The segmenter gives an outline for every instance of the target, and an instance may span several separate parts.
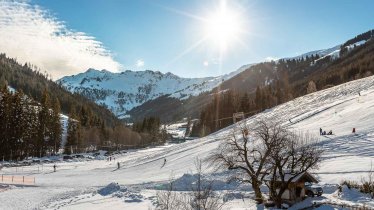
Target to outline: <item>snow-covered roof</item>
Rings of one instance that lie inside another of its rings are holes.
[[[302,172],[304,173],[298,174],[295,178],[296,173],[286,173],[284,177],[284,181],[288,181],[292,178],[291,183],[295,183],[298,182],[303,179],[303,178],[307,180],[307,182],[313,182],[318,183],[318,180],[311,174],[307,172]],[[266,181],[270,181],[272,180],[272,176],[268,176],[266,179]],[[277,181],[282,181],[282,180],[278,173],[277,178],[276,182]]]

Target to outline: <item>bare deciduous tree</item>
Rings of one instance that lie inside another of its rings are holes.
[[[219,147],[216,152],[211,155],[209,159],[213,164],[219,168],[223,168],[231,170],[238,170],[234,178],[242,182],[251,184],[254,191],[257,202],[262,202],[262,195],[260,187],[264,178],[271,168],[269,160],[269,156],[275,147],[279,144],[278,142],[282,137],[284,130],[277,123],[271,124],[267,123],[264,121],[255,122],[258,126],[251,130],[247,125],[243,124],[239,127],[239,136],[235,130],[229,138],[225,139],[223,143]]]
[[[196,177],[196,182],[192,184],[190,192],[186,193],[174,191],[173,185],[174,181],[171,179],[170,183],[166,190],[157,193],[158,205],[157,209],[164,210],[221,210],[224,205],[222,198],[214,192],[213,186],[213,182],[205,179],[203,179],[204,174],[202,168],[202,162],[197,158],[195,165],[197,172],[195,175]]]
[[[363,176],[361,179],[361,187],[360,191],[364,193],[369,193],[372,198],[374,198],[374,173],[373,164],[371,163],[370,171],[368,172],[367,177],[364,178]]]
[[[196,184],[192,187],[192,192],[190,198],[189,205],[190,203],[191,210],[218,210],[222,209],[223,205],[223,203],[221,197],[216,194],[213,189],[213,181],[203,180],[203,175],[202,164],[201,160],[197,159],[195,162],[195,166],[197,171],[196,177],[197,176]]]
[[[217,167],[236,171],[234,178],[251,184],[256,196],[256,200],[261,201],[262,195],[260,187],[265,177],[273,179],[267,183],[270,191],[270,196],[276,203],[279,207],[282,202],[281,196],[285,191],[292,180],[301,174],[317,166],[321,159],[322,149],[309,135],[298,135],[289,131],[279,123],[273,123],[262,120],[257,122],[255,127],[251,130],[247,125],[240,125],[239,135],[234,131],[229,138],[225,139],[216,151],[210,156],[209,160]],[[273,185],[274,181],[281,182],[280,186]]]
[[[164,210],[173,210],[180,209],[182,204],[181,201],[180,197],[176,191],[174,191],[173,184],[173,180],[172,176],[169,180],[169,183],[166,189],[167,190],[157,192],[157,195],[156,193],[158,204],[157,209]]]
[[[295,178],[309,170],[317,167],[321,160],[323,150],[310,135],[301,133],[297,134],[289,131],[285,131],[281,136],[281,138],[277,139],[277,143],[275,147],[272,148],[270,159],[272,167],[270,177],[268,184],[270,192],[270,196],[278,207],[281,207],[283,193],[287,190],[289,185]]]
[[[315,83],[313,82],[315,81],[311,81],[308,83],[307,90],[307,94],[312,93],[317,91],[317,88]]]

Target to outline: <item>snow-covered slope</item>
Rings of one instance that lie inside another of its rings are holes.
[[[68,91],[80,93],[99,104],[103,105],[110,109],[116,115],[121,118],[125,117],[127,111],[148,101],[167,94],[171,94],[171,97],[182,99],[186,99],[190,96],[195,96],[203,92],[208,91],[219,85],[223,81],[232,77],[249,67],[251,65],[245,65],[234,72],[222,76],[201,78],[182,78],[170,73],[163,74],[157,71],[132,71],[128,70],[120,73],[115,73],[105,70],[98,70],[90,69],[83,73],[76,75],[64,77],[58,80]]]
[[[331,59],[335,59],[339,58],[340,55],[341,45],[338,45],[330,48],[308,52],[301,55],[295,57],[285,58],[286,59],[297,59],[304,58],[308,56],[309,57],[313,55],[317,55],[321,58],[316,59],[314,62],[314,63],[330,55]],[[349,51],[353,49],[353,48],[364,44],[368,41],[366,40],[362,40],[350,45],[349,45],[345,47]]]
[[[144,194],[148,193],[147,188],[155,189],[160,182],[167,181],[171,175],[178,179],[185,173],[191,173],[194,168],[194,162],[197,157],[204,158],[217,148],[221,141],[233,132],[236,124],[203,138],[179,144],[148,148],[129,152],[116,158],[121,164],[121,169],[116,170],[116,163],[96,160],[88,162],[68,163],[58,163],[58,169],[57,173],[52,173],[52,164],[45,164],[43,172],[35,172],[39,166],[29,166],[17,171],[13,168],[6,168],[1,171],[6,174],[33,174],[36,178],[38,187],[30,187],[10,189],[1,193],[0,202],[3,207],[11,209],[17,204],[18,209],[50,208],[64,207],[68,209],[78,209],[85,207],[100,208],[104,209],[108,207],[130,209],[149,209],[151,199],[154,194],[146,196],[136,203],[128,203],[121,197],[96,195],[91,193],[113,182],[128,186],[133,185]],[[374,158],[374,76],[347,83],[301,97],[258,114],[242,121],[253,127],[257,119],[280,120],[287,128],[308,131],[320,139],[320,144],[326,151],[320,168],[314,172],[322,183],[336,184],[345,179],[360,181],[361,177],[366,175]],[[319,128],[334,131],[334,136],[319,136]],[[370,200],[353,202],[364,202],[374,208],[374,201]],[[352,128],[356,128],[356,134],[352,134]],[[24,203],[15,201],[27,199]],[[168,162],[162,167],[165,158]],[[136,204],[140,207],[130,206]]]
[[[64,147],[66,143],[67,137],[67,133],[68,123],[69,117],[65,115],[61,114],[60,115],[60,120],[62,127],[62,136],[60,146],[61,149],[64,148]]]
[[[328,55],[335,54],[339,55],[340,47],[342,45],[338,45],[330,48],[319,50],[312,51],[299,55],[300,56],[285,58],[286,59],[297,59],[304,58],[308,56],[309,57],[313,55],[317,55],[321,57],[327,56]]]

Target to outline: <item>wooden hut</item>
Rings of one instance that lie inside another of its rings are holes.
[[[306,182],[313,183],[318,183],[318,180],[311,174],[307,172],[304,172],[296,177],[292,179],[292,180],[288,186],[288,188],[282,195],[282,199],[287,203],[293,204],[301,201],[305,198],[306,194],[305,184]],[[288,181],[288,180],[295,175],[292,174],[285,174],[285,180],[283,181]],[[281,185],[282,181],[278,179],[274,185],[274,186],[278,186]]]

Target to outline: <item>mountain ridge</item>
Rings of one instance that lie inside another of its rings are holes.
[[[196,96],[203,92],[209,91],[226,80],[245,70],[249,65],[245,65],[233,72],[220,76],[215,77],[189,78],[180,77],[170,72],[164,73],[149,70],[141,71],[134,71],[128,70],[118,73],[114,73],[104,69],[103,70],[89,69],[85,72],[70,76],[66,76],[56,81],[71,92],[80,94],[99,104],[104,106],[111,110],[114,114],[120,118],[127,118],[126,112],[148,101],[164,95],[182,100],[192,96]]]

